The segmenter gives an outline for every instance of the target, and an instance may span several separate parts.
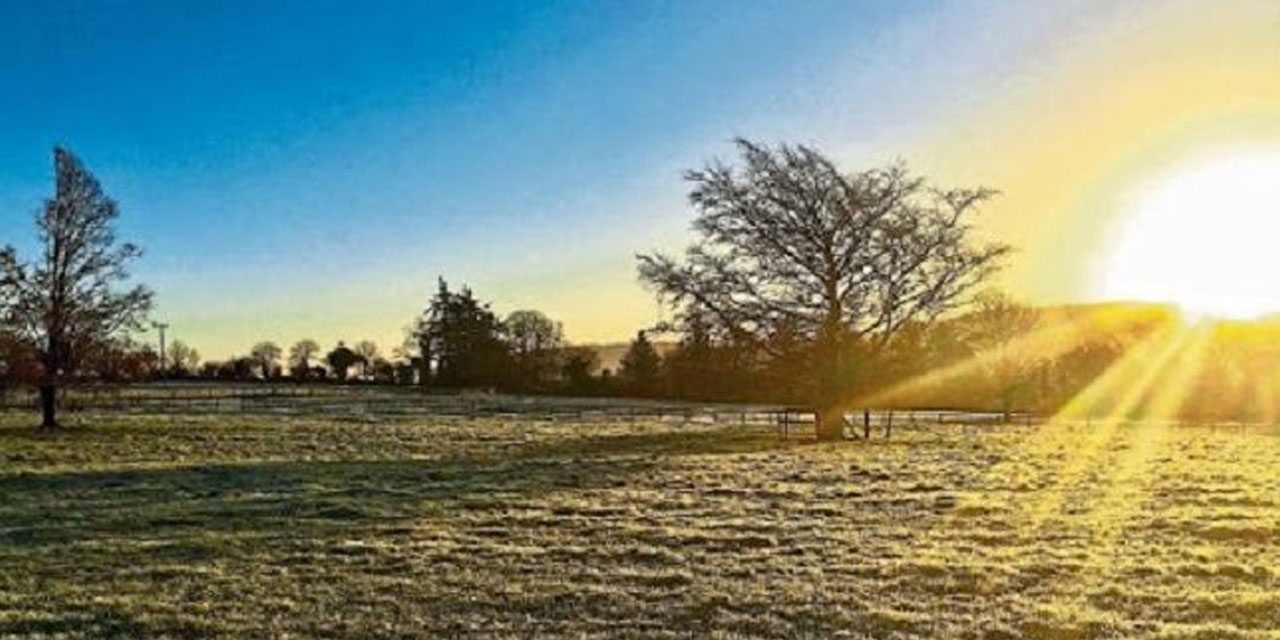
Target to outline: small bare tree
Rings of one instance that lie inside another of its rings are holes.
[[[311,377],[311,360],[320,354],[320,346],[314,339],[301,339],[290,348],[289,357],[289,362],[292,374],[295,378],[304,379]]]
[[[507,341],[517,372],[516,386],[525,390],[539,390],[549,385],[557,374],[560,366],[559,360],[564,344],[562,324],[535,310],[518,310],[509,314],[503,322]]]
[[[793,355],[774,352],[778,335],[801,336],[806,347],[811,394],[819,438],[834,439],[842,435],[845,403],[856,391],[858,367],[872,360],[898,331],[910,322],[927,322],[963,303],[967,293],[995,270],[1010,248],[1000,244],[974,243],[969,220],[994,192],[987,189],[934,189],[899,166],[844,174],[827,158],[806,146],[769,147],[739,138],[740,168],[718,163],[685,174],[693,186],[689,199],[698,212],[693,226],[699,237],[681,261],[661,254],[639,255],[639,276],[679,313],[704,313],[735,336],[778,358]]]
[[[358,362],[360,369],[361,377],[366,378],[371,378],[375,369],[375,364],[379,359],[379,350],[377,344],[370,340],[361,340],[355,344],[352,349],[359,358]]]
[[[201,357],[197,350],[179,340],[174,340],[169,347],[170,358],[172,363],[171,367],[174,372],[183,375],[195,375],[198,371]]]
[[[43,255],[37,263],[21,262],[13,248],[7,247],[0,251],[0,301],[3,305],[3,324],[36,353],[41,366],[38,384],[42,416],[41,430],[52,430],[57,428],[56,412],[58,388],[75,376],[96,345],[109,341],[121,333],[140,329],[142,320],[152,305],[152,292],[140,285],[121,292],[116,286],[128,279],[127,264],[142,254],[140,248],[130,243],[117,244],[113,223],[118,214],[117,204],[104,193],[96,179],[73,154],[61,148],[54,148],[55,192],[35,219]]]
[[[282,354],[281,348],[273,342],[269,341],[262,341],[253,346],[250,352],[250,356],[259,368],[264,379],[270,380],[274,375],[278,368],[278,362]]]

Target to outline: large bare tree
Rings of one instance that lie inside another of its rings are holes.
[[[639,256],[639,276],[681,315],[697,312],[713,319],[735,336],[778,358],[795,355],[776,353],[778,344],[793,344],[799,335],[806,350],[809,387],[820,438],[833,439],[843,434],[844,403],[857,391],[855,380],[897,332],[910,322],[927,322],[965,302],[967,293],[991,274],[1010,250],[1006,245],[975,242],[969,220],[994,193],[988,189],[937,189],[898,166],[846,174],[821,153],[805,146],[767,146],[739,138],[740,164],[734,167],[717,161],[685,175],[693,186],[689,198],[697,213],[693,226],[698,238],[682,260],[658,253]]]
[[[39,386],[43,431],[56,429],[57,391],[64,382],[73,378],[95,346],[106,342],[122,333],[142,328],[140,324],[152,303],[152,292],[139,285],[122,291],[117,287],[128,279],[127,264],[141,255],[141,250],[131,243],[117,243],[113,225],[118,213],[117,204],[104,193],[97,180],[73,154],[61,148],[54,148],[55,191],[36,218],[41,257],[34,263],[21,262],[12,246],[0,250],[0,289],[3,293],[3,319],[5,326],[37,352],[41,367]]]

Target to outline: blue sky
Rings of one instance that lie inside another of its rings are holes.
[[[985,84],[1017,79],[1016,62],[1041,46],[1037,36],[1086,13],[1076,1],[1041,11],[1014,3],[689,1],[679,2],[116,2],[10,2],[0,29],[0,218],[4,241],[28,247],[31,213],[50,190],[50,147],[59,142],[79,154],[122,205],[121,232],[148,251],[134,272],[159,292],[157,316],[174,324],[173,333],[214,358],[246,351],[256,339],[377,340],[388,352],[433,289],[436,275],[471,285],[501,311],[537,307],[564,321],[570,338],[583,341],[621,340],[659,316],[658,306],[634,279],[634,253],[684,244],[689,218],[680,171],[730,151],[734,135],[817,143],[841,155],[879,161],[914,157],[916,141],[983,98]]]

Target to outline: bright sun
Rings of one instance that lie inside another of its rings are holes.
[[[1280,179],[1280,151],[1229,155],[1190,165],[1156,180],[1127,204],[1124,217],[1111,232],[1111,247],[1102,266],[1102,294],[1109,299],[1170,302],[1191,313],[1246,318],[1280,311]]]

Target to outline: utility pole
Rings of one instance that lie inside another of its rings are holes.
[[[166,372],[165,339],[165,332],[169,325],[168,323],[152,322],[152,327],[158,330],[159,334],[159,351],[160,373],[160,377],[164,377]]]

